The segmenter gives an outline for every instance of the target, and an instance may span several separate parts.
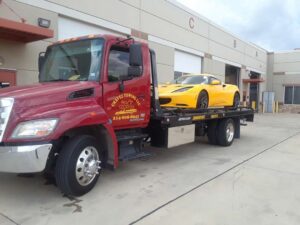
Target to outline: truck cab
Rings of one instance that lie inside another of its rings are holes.
[[[77,175],[70,178],[79,182],[85,187],[96,181],[96,177],[103,166],[118,167],[118,148],[116,132],[122,130],[142,129],[148,126],[150,119],[151,92],[150,79],[150,52],[147,44],[135,42],[132,38],[125,39],[107,35],[103,36],[98,35],[66,40],[58,42],[48,47],[46,52],[39,57],[39,77],[40,83],[28,86],[7,88],[0,90],[1,126],[0,140],[2,144],[0,148],[0,171],[15,173],[31,173],[40,172],[58,165],[57,159],[63,148],[71,148],[68,143],[80,142],[84,144],[86,151],[77,161]],[[85,192],[80,191],[68,190],[69,194],[80,194]],[[63,157],[61,164],[65,164],[65,157],[73,157],[69,155]],[[58,182],[58,186],[65,186],[64,182]],[[61,165],[59,171],[65,166]]]
[[[106,113],[109,118],[112,122],[112,126],[116,130],[139,127],[146,127],[150,119],[150,69],[149,60],[150,54],[147,45],[142,43],[136,44],[133,39],[124,39],[108,36],[100,37],[90,36],[90,38],[85,38],[77,40],[61,42],[50,46],[41,62],[40,83],[48,83],[63,82],[67,85],[70,83],[88,83],[93,84],[94,91],[90,90],[98,104]],[[130,54],[130,46],[137,48],[139,52]]]

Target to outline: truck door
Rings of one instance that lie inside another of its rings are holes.
[[[113,44],[109,47],[106,59],[106,67],[104,72],[103,95],[104,107],[110,118],[115,129],[123,129],[148,126],[147,125],[150,119],[150,84],[149,63],[150,59],[149,52],[146,54],[146,46],[140,48],[145,48],[141,53],[143,61],[141,67],[142,73],[138,76],[131,76],[128,71],[130,64],[129,66],[130,53],[128,45],[115,45]]]

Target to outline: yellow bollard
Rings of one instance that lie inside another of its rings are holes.
[[[255,110],[256,110],[256,101],[252,101],[252,109]]]
[[[277,100],[276,103],[275,109],[276,113],[279,113],[279,102]]]

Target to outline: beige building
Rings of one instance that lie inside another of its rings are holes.
[[[186,73],[210,73],[214,74],[224,81],[238,85],[241,89],[242,99],[248,102],[261,101],[263,91],[275,91],[278,100],[284,102],[284,85],[294,84],[293,78],[297,77],[297,62],[300,58],[300,52],[290,53],[269,53],[265,50],[234,35],[224,29],[173,0],[88,0],[84,1],[64,0],[2,0],[0,4],[0,82],[8,81],[16,85],[30,84],[38,81],[38,71],[37,60],[39,53],[45,50],[47,45],[57,40],[90,34],[103,34],[130,35],[147,41],[157,54],[159,81],[164,82],[171,80]],[[6,25],[11,21],[10,29]],[[293,92],[297,92],[298,88],[293,88]],[[22,23],[22,19],[27,21]]]
[[[282,52],[268,53],[268,66],[267,89],[271,91],[275,92],[275,100],[280,102],[283,106],[281,107],[283,111],[291,110],[294,111],[299,112],[300,106],[300,50],[295,50],[291,51],[286,51]]]

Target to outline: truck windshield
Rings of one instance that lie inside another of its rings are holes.
[[[103,47],[104,39],[93,39],[91,40],[84,40],[68,43],[56,45],[49,47],[46,53],[46,59],[40,74],[40,82],[63,81],[97,81],[99,80],[101,65],[101,60],[103,51]]]

